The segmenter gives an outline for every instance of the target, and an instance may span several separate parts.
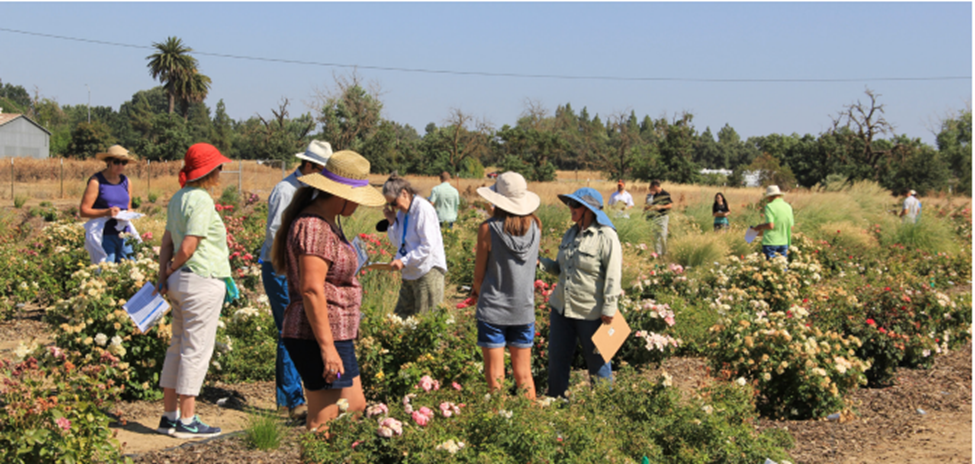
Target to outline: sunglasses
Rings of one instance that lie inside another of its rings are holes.
[[[574,200],[568,200],[566,204],[571,209],[576,209],[581,208],[584,206],[582,204]]]
[[[119,160],[115,159],[117,160],[111,160],[111,164],[118,166],[124,166],[128,164],[128,161],[123,160]]]

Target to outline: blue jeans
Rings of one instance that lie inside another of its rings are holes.
[[[769,245],[762,245],[762,251],[767,259],[772,259],[777,254],[778,254],[784,257],[788,257],[788,245],[781,245],[777,246]]]
[[[571,365],[577,345],[581,342],[585,359],[591,379],[613,382],[611,362],[604,362],[602,356],[596,353],[592,337],[602,323],[599,319],[590,321],[586,320],[567,318],[553,309],[550,313],[550,320],[548,376],[549,389],[548,394],[552,397],[563,396],[568,387]]]
[[[131,259],[131,255],[133,254],[133,250],[131,246],[125,243],[124,239],[117,235],[103,235],[102,240],[102,247],[107,255],[105,262],[119,263],[123,260]]]
[[[287,283],[286,277],[275,274],[272,263],[268,262],[262,262],[262,280],[272,311],[278,334],[275,381],[276,385],[276,399],[277,405],[292,408],[305,403],[300,376],[281,338],[281,334],[284,312],[289,303]]]

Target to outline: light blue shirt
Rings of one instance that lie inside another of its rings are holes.
[[[281,225],[281,217],[283,212],[291,202],[294,195],[297,190],[301,185],[298,180],[301,173],[297,170],[284,179],[275,186],[268,198],[268,212],[266,230],[266,238],[260,254],[260,261],[269,263],[272,259],[271,254],[274,238]]]

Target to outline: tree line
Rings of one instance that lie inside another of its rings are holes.
[[[61,105],[19,85],[0,82],[0,104],[6,112],[21,112],[51,130],[51,156],[87,158],[117,142],[146,160],[178,160],[192,143],[209,141],[231,158],[293,160],[292,155],[303,150],[311,139],[328,140],[335,150],[352,149],[370,160],[373,172],[433,175],[446,171],[462,177],[484,177],[486,166],[519,172],[532,181],[554,180],[556,170],[597,170],[612,179],[661,179],[669,182],[741,186],[746,172],[759,172],[763,184],[775,183],[784,188],[838,186],[860,180],[873,180],[898,193],[910,187],[922,193],[949,190],[971,195],[971,106],[941,120],[935,147],[895,131],[885,119],[880,95],[868,89],[863,98],[839,108],[829,129],[819,134],[773,134],[743,138],[727,123],[714,134],[709,126],[700,132],[693,124],[694,115],[686,112],[669,117],[638,117],[634,111],[592,116],[585,107],[578,111],[568,102],[552,111],[529,99],[515,124],[498,127],[461,109],[452,109],[440,125],[430,122],[420,134],[414,127],[383,118],[380,91],[363,83],[357,75],[338,76],[329,93],[315,95],[317,111],[292,116],[287,98],[267,114],[236,121],[228,116],[222,99],[212,109],[205,104],[212,80],[198,71],[199,64],[179,38],[153,44],[156,52],[147,57],[147,69],[162,85],[137,92],[116,111],[109,107],[90,107],[90,124],[87,105]],[[703,168],[732,170],[731,176],[699,173]]]

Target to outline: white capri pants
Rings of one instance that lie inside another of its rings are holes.
[[[203,277],[181,268],[167,278],[169,300],[172,305],[172,337],[165,359],[160,379],[160,387],[175,389],[177,394],[187,396],[198,396],[209,366],[215,343],[215,337],[221,309],[225,298],[226,285],[222,279]]]

